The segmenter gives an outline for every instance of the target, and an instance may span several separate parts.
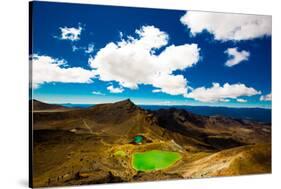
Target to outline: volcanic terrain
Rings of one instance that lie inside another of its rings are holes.
[[[76,185],[103,183],[126,182],[189,178],[195,178],[265,173],[271,173],[271,125],[251,121],[234,119],[218,116],[205,116],[197,115],[181,109],[163,109],[152,111],[142,109],[128,99],[120,102],[96,105],[88,108],[80,109],[67,108],[63,106],[44,103],[36,100],[30,101],[32,109],[32,128],[33,135],[32,170],[33,176],[32,181],[33,187]],[[181,158],[172,165],[164,169],[151,171],[141,171],[134,169],[132,157],[136,153],[146,152],[152,150],[171,152],[177,152]],[[142,141],[137,143],[133,140],[136,136],[140,136]]]

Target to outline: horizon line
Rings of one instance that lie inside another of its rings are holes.
[[[63,103],[57,102],[48,102],[36,99],[32,99],[30,100],[35,100],[46,103],[50,104],[67,105],[65,104],[80,105],[92,105],[105,104],[114,103],[126,100],[128,99],[132,101],[135,105],[146,106],[182,106],[199,107],[205,107],[222,108],[227,108],[248,109],[253,109],[257,108],[262,109],[272,110],[272,106],[268,107],[252,106],[235,106],[213,105],[203,105],[197,104],[199,105],[185,104],[164,104],[166,103],[161,104],[157,103],[156,104],[150,103],[152,104],[144,103],[138,103],[134,102],[129,98],[127,98],[123,100],[113,101],[115,102],[110,102],[92,103],[75,103],[67,102]]]

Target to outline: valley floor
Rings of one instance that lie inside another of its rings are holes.
[[[185,149],[171,140],[167,141],[157,140],[144,144],[125,144],[120,141],[117,143],[112,143],[112,137],[101,136],[96,136],[93,134],[85,134],[79,135],[66,131],[35,131],[34,162],[34,178],[33,183],[34,187],[52,186],[75,185],[103,183],[128,182],[189,178],[200,178],[218,176],[226,176],[250,174],[271,173],[271,144],[265,144],[247,145],[219,151],[215,150],[212,151],[208,150],[189,150]],[[142,152],[155,149],[160,150],[178,152],[183,157],[172,166],[163,170],[148,172],[135,171],[132,167],[132,154],[135,152]],[[118,151],[124,152],[124,155],[118,155]],[[39,135],[44,135],[44,137],[39,137]]]

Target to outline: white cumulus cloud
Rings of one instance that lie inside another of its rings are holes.
[[[237,102],[244,103],[248,101],[245,99],[240,98],[236,99]]]
[[[65,40],[76,41],[80,40],[80,35],[82,31],[83,28],[80,25],[78,28],[72,27],[61,27],[59,28],[61,32],[61,34],[60,39]]]
[[[83,69],[85,68],[77,67],[68,67],[67,63],[65,60],[53,58],[49,56],[43,55],[34,54],[31,58],[32,68],[32,76],[33,88],[37,88],[40,85],[44,83],[56,82],[67,83],[91,83],[92,79],[91,78],[95,77],[95,75],[94,71]]]
[[[123,88],[119,87],[115,87],[111,85],[106,88],[112,93],[121,93],[125,90]]]
[[[270,93],[266,95],[262,95],[260,98],[260,101],[272,101],[272,93]]]
[[[199,60],[199,49],[197,44],[185,44],[176,46],[174,45],[167,46],[161,53],[156,53],[157,50],[166,46],[169,38],[168,34],[153,26],[144,26],[135,31],[137,37],[128,36],[125,40],[121,34],[121,40],[117,42],[111,42],[97,52],[96,56],[89,59],[89,64],[96,72],[100,80],[105,81],[117,81],[121,87],[133,89],[137,89],[140,84],[151,85],[156,88],[152,92],[161,92],[173,95],[185,95],[187,92],[187,80],[182,74],[173,74],[174,71],[179,70],[183,70],[196,64]]]
[[[226,66],[231,67],[249,59],[250,53],[247,51],[243,50],[239,52],[237,48],[228,48],[225,52],[225,54],[226,52],[229,58],[225,64]]]
[[[261,94],[261,92],[254,89],[255,88],[247,87],[246,85],[238,83],[239,84],[232,84],[226,83],[222,86],[221,87],[219,83],[213,83],[212,87],[209,88],[201,87],[194,89],[194,90],[185,96],[188,98],[192,98],[199,101],[204,102],[213,102],[224,101],[227,99],[237,99],[238,97],[247,96],[251,96],[259,94]]]
[[[204,31],[205,30],[214,35],[215,40],[224,40],[222,41],[231,40],[235,40],[235,41],[252,39],[264,36],[270,36],[272,31],[271,16],[253,15],[238,14],[222,13],[209,12],[191,11],[187,11],[185,15],[180,18],[181,23],[188,27],[193,36]]]

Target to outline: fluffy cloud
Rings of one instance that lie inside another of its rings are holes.
[[[250,53],[247,51],[243,50],[239,52],[237,48],[229,48],[224,52],[227,53],[229,58],[230,58],[225,64],[226,66],[231,67],[238,64],[243,61],[245,61],[249,59]]]
[[[144,26],[135,31],[137,37],[128,36],[125,40],[121,34],[121,40],[115,43],[111,42],[97,52],[96,56],[89,59],[89,64],[96,72],[100,80],[105,81],[117,81],[121,87],[133,89],[137,89],[139,84],[151,85],[156,88],[153,92],[162,92],[173,95],[185,95],[187,92],[187,81],[185,77],[179,74],[177,75],[173,74],[174,71],[179,70],[183,70],[196,64],[199,59],[199,52],[200,50],[196,44],[185,44],[177,46],[171,45],[165,48],[160,54],[155,52],[160,48],[165,47],[168,43],[169,35],[153,26]]]
[[[95,75],[94,71],[87,70],[80,67],[69,67],[67,66],[67,62],[64,60],[56,59],[49,56],[35,54],[31,56],[32,70],[32,74],[33,88],[37,88],[40,84],[52,82],[73,83],[90,83],[92,82],[91,78],[95,77]]]
[[[100,95],[104,96],[106,94],[99,92],[101,91],[92,91],[92,94],[96,95]]]
[[[227,99],[237,99],[238,97],[245,96],[251,96],[259,94],[261,94],[261,92],[254,89],[255,88],[248,87],[243,84],[230,84],[226,83],[222,86],[221,87],[219,83],[213,83],[213,86],[209,88],[201,87],[194,89],[194,90],[185,96],[188,98],[192,98],[199,101],[204,102],[213,102],[224,101]]]
[[[272,99],[272,94],[270,93],[266,95],[262,95],[260,98],[260,101],[271,101]]]
[[[264,36],[268,36],[271,35],[271,16],[251,15],[240,14],[218,13],[208,12],[192,11],[188,11],[185,15],[181,17],[180,22],[189,28],[192,35],[195,35],[205,30],[214,35],[215,40],[247,40]]]
[[[80,25],[78,28],[70,27],[61,27],[59,28],[61,32],[61,34],[60,39],[65,40],[76,41],[80,39],[80,35],[82,31],[82,27]]]
[[[123,88],[115,87],[111,85],[106,88],[112,93],[121,93],[125,90]]]
[[[247,102],[247,100],[240,98],[236,99],[237,102],[243,103]]]

